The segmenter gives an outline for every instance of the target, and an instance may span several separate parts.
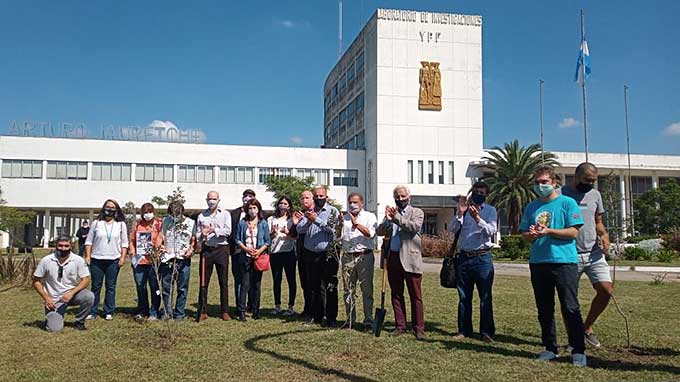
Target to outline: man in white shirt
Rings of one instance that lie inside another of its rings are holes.
[[[94,301],[94,294],[87,288],[90,281],[90,272],[84,259],[72,253],[70,237],[61,235],[57,240],[56,251],[41,259],[33,275],[33,287],[44,301],[46,320],[46,329],[51,332],[56,332],[62,330],[64,325],[64,317],[68,305],[79,305],[79,310],[76,317],[74,328],[78,330],[85,330],[85,319],[90,312]]]
[[[364,316],[363,331],[371,331],[373,324],[373,306],[374,242],[377,225],[377,218],[375,214],[364,210],[364,199],[360,193],[354,192],[348,196],[348,212],[344,214],[341,236],[342,250],[342,262],[345,305],[347,316],[351,319],[347,322],[353,326],[356,320],[355,297],[356,284],[358,280],[361,287]]]

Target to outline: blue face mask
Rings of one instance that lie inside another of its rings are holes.
[[[471,196],[471,201],[476,205],[481,205],[485,202],[486,198],[486,195],[484,195],[477,193],[473,193]]]
[[[534,184],[533,187],[534,192],[541,198],[545,198],[549,196],[553,192],[554,188],[552,184]]]

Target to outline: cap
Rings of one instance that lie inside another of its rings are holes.
[[[245,191],[244,189],[242,196],[251,195],[252,197],[256,197],[256,193],[251,189],[246,189]]]

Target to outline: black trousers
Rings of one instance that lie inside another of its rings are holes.
[[[556,327],[554,315],[555,305],[554,298],[556,289],[558,296],[562,314],[570,344],[573,348],[572,354],[584,354],[585,349],[584,336],[584,325],[581,314],[578,298],[578,269],[577,264],[565,263],[542,263],[540,264],[530,264],[531,280],[538,312],[538,317],[542,333],[542,342],[546,349],[557,354],[557,348]]]
[[[303,310],[300,314],[311,316],[310,309],[311,295],[310,297],[307,279],[306,269],[305,267],[307,260],[306,261],[307,254],[304,249],[303,242],[304,244],[304,235],[299,235],[296,244],[297,262],[298,270],[300,281],[300,287],[302,290],[304,301]]]
[[[249,309],[255,312],[260,308],[262,272],[255,270],[252,259],[245,254],[242,250],[232,255],[232,272],[234,277],[236,304],[238,312],[244,312]]]
[[[297,282],[296,281],[296,263],[297,261],[294,250],[289,252],[270,253],[270,258],[273,281],[273,288],[275,305],[281,305],[281,289],[284,270],[288,286],[288,306],[294,306],[296,297]]]
[[[213,247],[203,246],[201,253],[202,261],[205,261],[205,290],[206,296],[204,296],[206,303],[207,301],[207,292],[214,267],[216,271],[220,289],[220,313],[228,313],[228,276],[229,254],[228,246],[224,245]]]
[[[338,275],[339,264],[336,258],[327,256],[326,252],[318,253],[304,249],[303,252],[305,256],[305,271],[307,279],[310,301],[308,306],[310,310],[309,312],[318,324],[323,320],[324,316],[328,322],[332,322],[336,321],[338,312]]]

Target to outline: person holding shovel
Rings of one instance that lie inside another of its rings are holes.
[[[341,235],[342,251],[341,261],[342,265],[344,293],[344,299],[348,320],[345,326],[353,327],[356,319],[355,298],[355,292],[358,280],[361,289],[364,314],[363,331],[368,332],[373,331],[373,307],[374,241],[377,225],[377,218],[374,214],[363,209],[364,205],[364,198],[359,192],[353,192],[348,195],[348,212],[344,215]]]

